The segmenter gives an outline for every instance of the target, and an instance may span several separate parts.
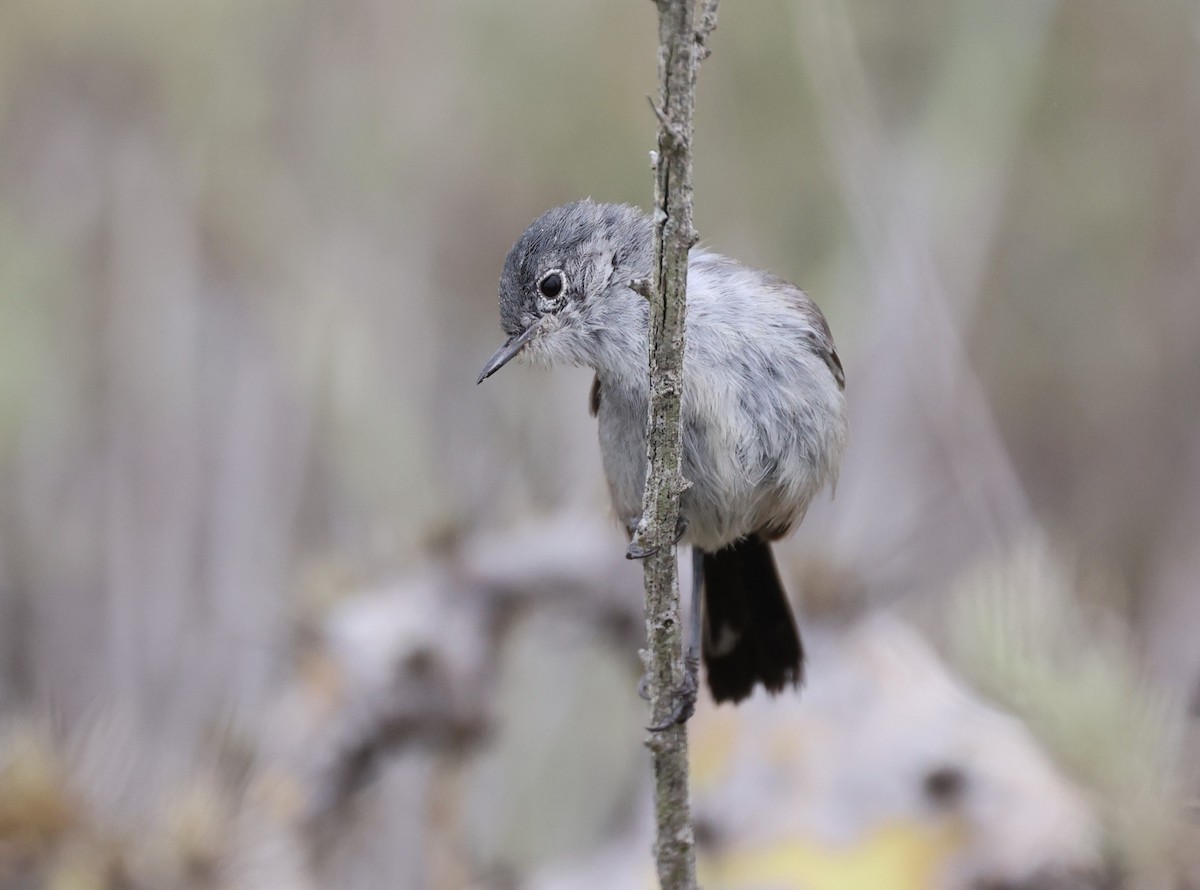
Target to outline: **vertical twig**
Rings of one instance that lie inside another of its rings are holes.
[[[697,0],[657,0],[659,19],[659,100],[655,108],[660,123],[656,156],[654,268],[650,294],[648,468],[643,504],[643,538],[654,552],[644,563],[648,647],[647,670],[654,725],[668,719],[683,677],[678,571],[674,542],[681,492],[685,484],[681,472],[682,437],[680,415],[684,347],[688,253],[697,240],[692,219],[692,155],[694,88],[699,64],[708,53],[705,43],[716,22],[717,0],[705,0],[699,19],[696,13]],[[689,808],[687,735],[683,723],[652,734],[648,742],[654,763],[657,838],[654,851],[661,888],[696,888],[694,840]]]

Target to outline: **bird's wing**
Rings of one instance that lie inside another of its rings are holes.
[[[818,306],[800,289],[781,279],[775,279],[776,286],[785,290],[795,306],[808,319],[810,329],[806,336],[809,345],[813,352],[820,356],[829,368],[840,389],[845,389],[845,375],[828,323]]]
[[[737,284],[752,287],[756,285],[765,290],[774,292],[803,315],[808,324],[804,337],[808,348],[825,362],[840,389],[845,388],[845,374],[827,322],[819,308],[801,289],[772,273],[753,269],[721,255],[702,250],[694,250],[690,258],[689,274],[695,272],[704,278],[704,286],[717,294],[737,293]],[[732,281],[744,275],[740,283]],[[689,284],[689,300],[693,294]]]
[[[593,417],[597,416],[600,407],[602,394],[602,388],[600,379],[597,373],[594,378],[590,391],[589,398],[589,412]]]

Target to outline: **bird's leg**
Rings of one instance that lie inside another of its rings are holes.
[[[692,550],[692,564],[693,568],[691,597],[685,644],[685,669],[691,677],[692,686],[698,689],[698,677],[700,658],[702,623],[702,607],[704,583],[703,551],[693,545]]]
[[[644,523],[639,521],[631,530],[631,541],[627,549],[626,558],[631,560],[644,559],[658,553],[661,548],[657,546],[647,546],[644,542]],[[670,545],[674,546],[680,542],[688,527],[688,521],[681,513],[677,520],[674,537]]]
[[[686,629],[684,656],[684,674],[681,682],[674,692],[671,712],[664,720],[649,727],[650,731],[659,732],[673,725],[685,722],[693,715],[699,687],[700,643],[702,622],[703,552],[693,545],[692,552],[693,574],[690,607]],[[645,698],[644,689],[645,677],[638,691]]]

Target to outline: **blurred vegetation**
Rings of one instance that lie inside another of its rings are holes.
[[[1100,797],[1112,862],[1119,863],[1133,887],[1169,886],[1169,876],[1186,844],[1182,831],[1185,722],[1180,702],[1170,700],[1148,680],[1123,627],[1102,590],[1104,578],[1083,578],[1044,541],[1026,541],[998,565],[982,566],[962,580],[949,626],[958,661],[983,690],[1025,719],[1069,773]]]

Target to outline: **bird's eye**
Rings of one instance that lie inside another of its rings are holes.
[[[552,300],[557,298],[562,293],[564,286],[564,280],[562,270],[551,270],[543,275],[539,280],[537,284],[538,289],[542,296]]]

